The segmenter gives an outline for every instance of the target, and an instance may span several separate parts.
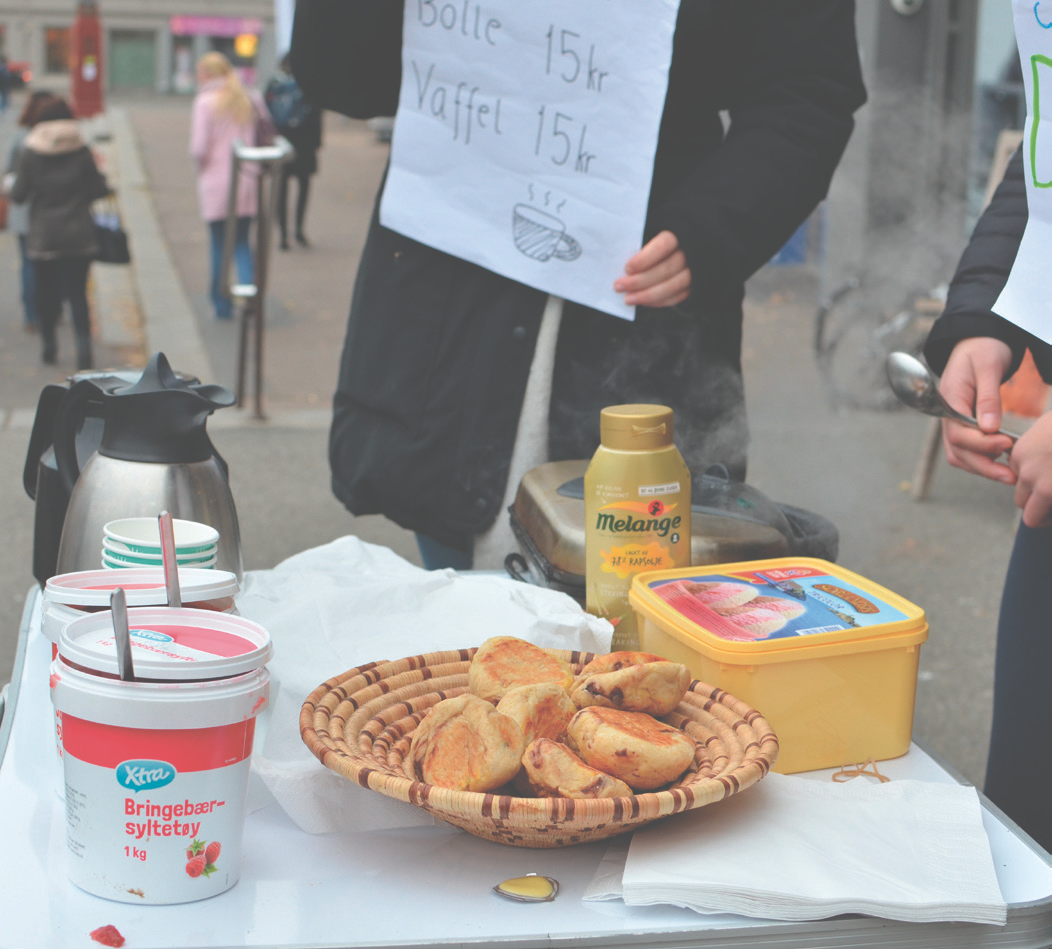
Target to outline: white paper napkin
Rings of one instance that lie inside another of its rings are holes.
[[[958,921],[1003,925],[1007,914],[982,821],[980,800],[974,788],[902,779],[885,784],[820,782],[772,773],[756,786],[726,800],[651,824],[633,834],[621,883],[626,905],[672,904],[704,912],[734,913],[753,917],[790,920],[818,919],[849,912],[907,921]],[[592,899],[611,898],[611,866],[600,866],[605,879],[591,887]]]
[[[248,572],[237,602],[239,613],[267,627],[274,641],[270,707],[260,718],[252,771],[300,828],[311,833],[377,829],[433,822],[425,811],[358,786],[323,766],[301,741],[298,721],[303,700],[321,683],[362,663],[479,645],[496,634],[517,636],[542,647],[609,652],[612,630],[607,622],[585,613],[570,596],[499,576],[421,570],[384,547],[368,544],[354,537],[347,537],[295,555],[269,571]]]

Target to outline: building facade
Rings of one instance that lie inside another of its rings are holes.
[[[104,91],[144,91],[190,95],[194,90],[194,66],[200,55],[215,49],[229,56],[247,85],[259,85],[275,72],[278,58],[274,27],[275,0],[99,0],[93,4],[100,18],[102,83]],[[76,0],[0,0],[0,50],[11,63],[28,64],[34,87],[65,87],[69,79],[71,28],[81,3]]]

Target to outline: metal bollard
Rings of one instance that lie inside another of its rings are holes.
[[[254,418],[263,419],[262,384],[264,305],[267,283],[271,237],[283,165],[294,156],[294,150],[287,140],[279,135],[272,146],[247,146],[236,140],[232,149],[231,179],[221,267],[220,292],[234,301],[240,320],[236,391],[237,405],[241,408],[244,403],[247,355],[250,330],[255,342],[253,363],[254,387]],[[230,272],[233,261],[236,231],[238,186],[245,163],[259,166],[258,189],[258,208],[254,254],[254,284],[231,284]]]

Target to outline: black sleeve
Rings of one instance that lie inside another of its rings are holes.
[[[309,100],[325,108],[356,118],[393,116],[397,109],[401,77],[402,3],[398,0],[298,0],[295,11],[291,50],[292,72]]]
[[[716,105],[728,113],[730,124],[722,145],[705,158],[663,201],[652,216],[653,223],[676,234],[691,269],[694,287],[700,292],[731,279],[743,282],[777,252],[823,198],[854,127],[853,113],[867,100],[856,43],[854,3],[849,0],[735,0],[714,6],[713,28],[697,40],[701,48],[685,50],[677,37],[673,56],[697,56],[705,65],[697,67],[695,81],[698,87],[686,93],[700,99],[715,87]]]
[[[999,339],[1010,345],[1014,359],[1007,375],[1015,372],[1027,348],[1031,350],[1040,373],[1047,381],[1052,379],[1052,348],[992,311],[995,301],[1004,287],[1016,256],[1028,218],[1023,158],[1021,149],[1010,160],[1003,179],[978,222],[963,252],[951,282],[944,311],[935,324],[925,344],[924,356],[935,372],[941,374],[953,348],[960,339],[982,336]]]

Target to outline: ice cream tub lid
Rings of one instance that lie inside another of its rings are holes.
[[[273,648],[270,635],[264,627],[240,616],[190,608],[140,607],[127,609],[135,679],[165,681],[203,680],[235,676],[263,666],[272,656]],[[118,676],[117,652],[111,613],[103,611],[72,621],[59,634],[58,652],[65,662],[86,671],[107,677]]]
[[[135,567],[117,571],[105,569],[79,571],[54,576],[46,582],[43,594],[44,603],[51,601],[73,606],[91,606],[108,608],[110,595],[118,587],[124,589],[128,606],[167,605],[167,596],[163,567]],[[238,577],[232,572],[212,569],[180,567],[178,571],[181,598],[184,604],[233,596],[239,592]]]
[[[816,558],[790,557],[637,574],[629,597],[634,609],[663,626],[672,627],[721,651],[786,653],[794,650],[827,648],[904,636],[919,642],[927,637],[925,612],[894,592],[833,563]]]

